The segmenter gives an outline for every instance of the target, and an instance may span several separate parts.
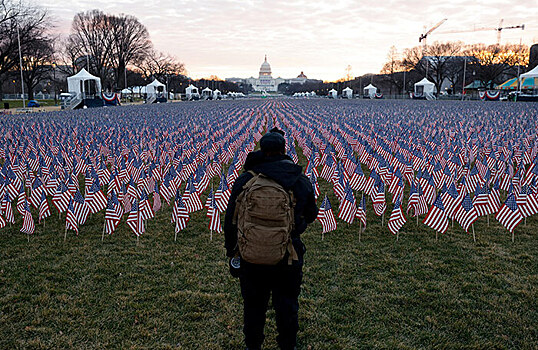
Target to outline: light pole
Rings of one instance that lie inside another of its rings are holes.
[[[25,106],[24,88],[23,73],[22,58],[20,40],[20,38],[19,27],[17,23],[17,36],[18,40],[19,58],[20,63],[21,81],[22,98],[23,102],[23,109]]]
[[[53,71],[53,79],[54,97],[54,101],[55,107],[57,104],[57,92],[56,79],[55,75],[56,67],[56,63],[54,62],[52,63]]]

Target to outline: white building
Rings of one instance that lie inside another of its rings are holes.
[[[253,77],[247,78],[226,78],[226,81],[235,83],[239,83],[250,84],[254,91],[263,92],[278,92],[278,86],[283,83],[292,84],[304,84],[308,79],[306,75],[302,72],[295,78],[288,78],[288,79],[279,77],[277,78],[273,78],[270,64],[267,61],[267,56],[265,56],[265,59],[260,68],[258,78]]]

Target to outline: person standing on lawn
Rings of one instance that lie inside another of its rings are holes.
[[[226,212],[224,225],[226,254],[230,260],[230,271],[234,277],[239,277],[244,305],[244,325],[243,329],[247,350],[261,349],[264,338],[264,328],[269,298],[272,293],[272,304],[275,310],[278,335],[276,340],[282,350],[296,349],[296,338],[299,327],[298,320],[298,299],[302,277],[303,258],[306,249],[300,238],[309,223],[313,222],[317,216],[318,210],[310,181],[302,172],[302,168],[294,163],[289,156],[285,155],[285,140],[283,131],[274,128],[260,139],[261,150],[249,153],[244,164],[245,172],[238,177],[233,186]]]

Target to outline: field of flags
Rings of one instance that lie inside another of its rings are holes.
[[[176,235],[188,225],[189,217],[196,211],[206,211],[209,232],[222,232],[221,221],[235,180],[241,172],[246,155],[254,149],[265,131],[277,126],[286,132],[288,155],[298,163],[297,146],[306,159],[305,173],[310,179],[320,206],[319,219],[324,233],[338,229],[335,215],[343,222],[356,225],[359,232],[368,225],[366,212],[374,212],[393,234],[397,234],[411,217],[439,233],[446,233],[450,220],[474,235],[474,223],[480,216],[495,219],[513,235],[517,225],[538,213],[538,147],[537,140],[538,104],[409,101],[363,101],[295,100],[278,99],[166,104],[67,111],[58,113],[10,116],[0,120],[0,159],[2,164],[0,180],[0,227],[15,223],[17,214],[22,217],[21,232],[32,235],[36,225],[45,225],[46,220],[65,220],[65,233],[77,233],[92,213],[104,212],[103,236],[113,234],[119,225],[127,225],[137,237],[145,233],[146,221],[153,219],[165,204],[172,208],[170,221]],[[331,203],[328,196],[320,191],[319,178],[331,184],[337,203]]]

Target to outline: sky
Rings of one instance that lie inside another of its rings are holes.
[[[221,78],[257,76],[265,54],[271,66],[273,77],[291,78],[303,71],[311,79],[334,80],[342,78],[347,74],[346,68],[350,65],[352,76],[379,72],[386,61],[389,49],[394,45],[400,53],[406,48],[419,45],[418,36],[446,17],[446,22],[428,36],[428,42],[461,40],[467,43],[496,44],[497,35],[495,30],[460,33],[442,33],[449,31],[465,31],[480,27],[497,27],[500,20],[504,19],[503,26],[525,25],[525,30],[517,29],[503,30],[501,43],[521,43],[529,45],[538,42],[538,0],[447,0],[443,1],[391,0],[327,0],[323,1],[311,0],[157,0],[153,1],[125,0],[96,0],[90,1],[40,0],[39,5],[49,10],[56,23],[55,31],[65,35],[69,33],[74,14],[96,8],[111,14],[123,13],[135,16],[147,27],[156,50],[173,55],[184,63],[190,77],[199,78],[215,75]]]

